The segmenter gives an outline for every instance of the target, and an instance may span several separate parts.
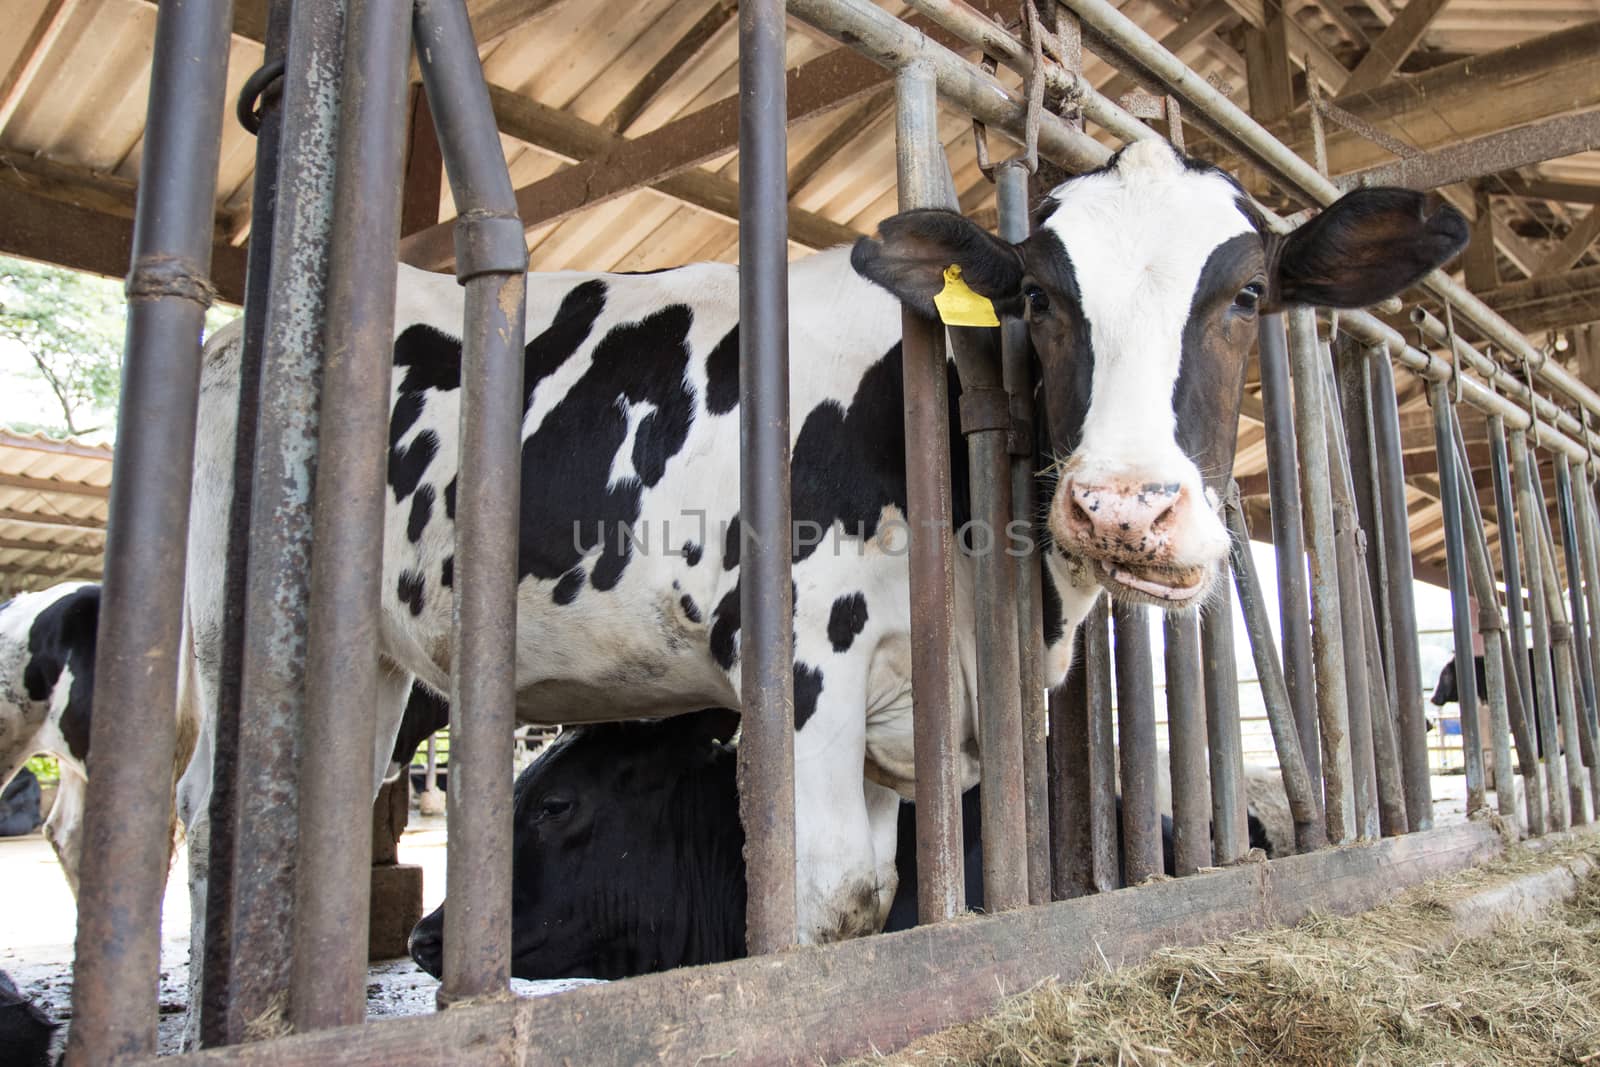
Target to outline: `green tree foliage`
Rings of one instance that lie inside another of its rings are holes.
[[[16,341],[27,353],[61,407],[60,421],[44,415],[40,421],[43,428],[77,435],[99,427],[82,424],[92,410],[114,411],[118,393],[125,318],[125,303],[120,285],[112,280],[26,261],[0,257],[0,337]]]

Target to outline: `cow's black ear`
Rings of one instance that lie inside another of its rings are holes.
[[[937,317],[934,298],[945,286],[944,273],[951,265],[960,267],[963,280],[973,290],[1004,308],[1017,305],[1023,274],[1023,264],[1020,250],[958,213],[941,209],[921,209],[900,213],[881,222],[877,236],[859,238],[852,251],[851,262],[858,273],[895,294],[905,305],[930,318]]]
[[[738,712],[724,708],[709,708],[675,717],[672,723],[696,743],[711,744],[720,744],[728,742],[738,730],[740,719]]]
[[[1454,258],[1469,239],[1466,218],[1447,204],[1431,210],[1425,194],[1405,189],[1373,188],[1352,191],[1291,233],[1280,238],[1270,260],[1274,265],[1269,306],[1274,308],[1297,304],[1342,308],[1363,308],[1395,295]]]

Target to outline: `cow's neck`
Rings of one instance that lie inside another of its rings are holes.
[[[735,754],[720,751],[712,763],[682,779],[670,804],[671,835],[680,844],[678,858],[682,887],[693,904],[686,910],[689,918],[683,944],[681,965],[696,965],[733,959],[745,956],[745,885],[743,855],[744,835],[738,814],[727,810],[729,799],[737,797]]]

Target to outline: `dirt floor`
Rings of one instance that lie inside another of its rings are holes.
[[[1007,1001],[989,1018],[928,1037],[895,1054],[856,1062],[923,1067],[951,1064],[1035,1065],[1066,1064],[1129,1067],[1230,1064],[1258,1067],[1332,1067],[1336,1065],[1580,1065],[1600,1062],[1600,841],[1591,832],[1556,848],[1515,847],[1496,863],[1416,888],[1371,912],[1351,918],[1312,917],[1292,928],[1240,936],[1208,946],[1164,950],[1143,965],[1067,985],[1050,983]],[[1560,886],[1569,898],[1541,914],[1528,904]],[[1524,918],[1504,919],[1508,906]]]

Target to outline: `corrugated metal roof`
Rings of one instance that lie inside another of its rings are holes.
[[[55,439],[42,434],[22,435],[0,429],[0,598],[19,591],[39,589],[67,579],[98,579],[101,573],[112,462],[111,446],[86,444],[74,439]]]

